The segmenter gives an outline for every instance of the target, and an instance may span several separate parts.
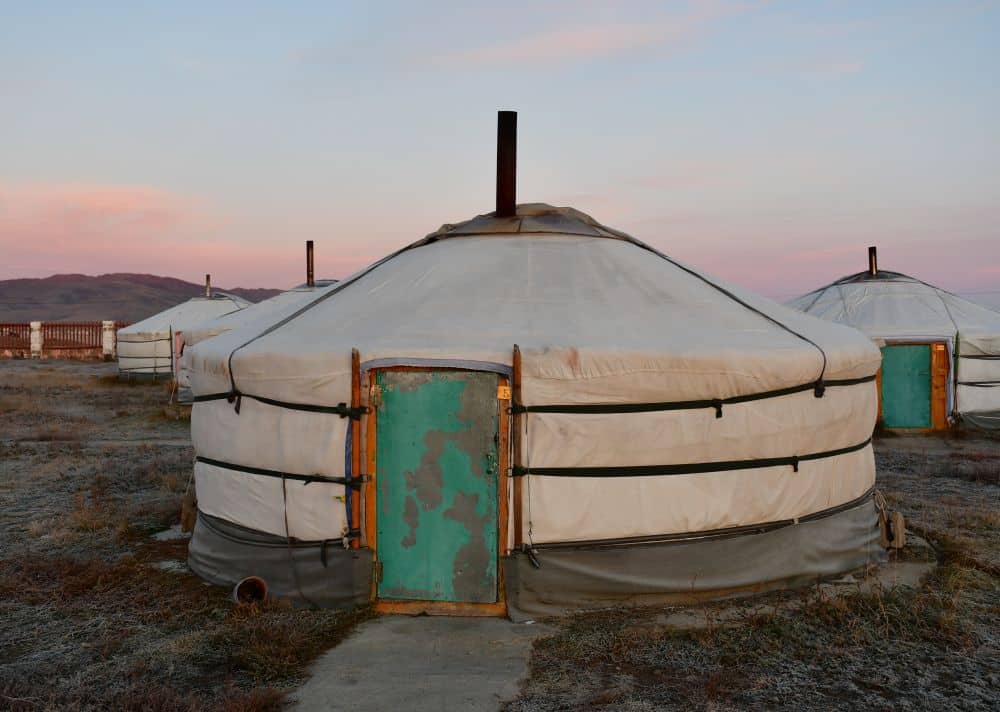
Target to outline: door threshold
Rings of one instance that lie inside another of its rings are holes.
[[[438,601],[386,599],[377,599],[374,605],[375,611],[379,613],[413,615],[456,616],[479,617],[507,617],[507,606],[505,601],[482,603]]]

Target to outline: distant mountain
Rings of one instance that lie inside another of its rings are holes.
[[[142,274],[118,273],[95,276],[67,274],[35,279],[0,280],[0,322],[43,321],[90,321],[99,320],[138,321],[204,292],[204,286],[173,278]],[[277,295],[282,290],[270,289],[217,289],[255,302]]]

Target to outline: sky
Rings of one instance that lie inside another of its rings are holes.
[[[784,300],[866,267],[867,245],[879,246],[880,265],[965,294],[1000,295],[1000,2],[782,1],[413,3],[275,2],[0,2],[0,279],[67,273],[143,272],[199,281],[210,271],[214,285],[285,288],[304,281],[304,240],[315,239],[317,276],[340,278],[445,224],[493,210],[497,109],[519,111],[518,201],[570,205],[714,275]]]

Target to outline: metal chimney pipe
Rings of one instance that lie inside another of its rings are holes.
[[[211,275],[206,273],[205,278],[205,294],[206,298],[211,298]]]
[[[498,111],[497,151],[496,210],[496,217],[514,217],[516,213],[516,161],[517,139],[517,111]]]
[[[876,246],[869,246],[868,251],[869,274],[873,277],[876,277],[878,273],[877,260],[877,250]]]
[[[315,287],[314,270],[314,244],[313,240],[306,240],[306,283],[307,287]]]

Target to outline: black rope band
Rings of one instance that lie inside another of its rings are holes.
[[[633,413],[715,408],[717,418],[722,417],[722,406],[778,397],[811,390],[820,394],[828,387],[844,387],[875,381],[875,375],[858,378],[816,382],[753,394],[718,399],[649,403],[603,404],[585,404],[525,405],[518,403],[512,404],[511,411],[516,414],[527,413],[561,413],[584,414]]]
[[[1000,355],[969,355],[961,354],[957,356],[960,358],[976,360],[1000,360]]]
[[[341,403],[335,406],[325,406],[309,404],[293,403],[231,391],[232,392],[194,396],[194,402],[204,402],[224,399],[230,402],[235,402],[239,403],[242,398],[248,398],[266,404],[287,409],[310,412],[334,414],[355,420],[359,420],[362,415],[369,412],[368,407],[350,407],[345,403]],[[236,411],[239,412],[239,404]]]
[[[957,381],[957,385],[969,386],[974,387],[995,387],[1000,386],[1000,380],[995,380],[993,381],[979,381],[971,382],[961,381]]]
[[[823,452],[772,458],[663,465],[602,467],[561,467],[529,468],[515,465],[512,469],[513,476],[535,475],[540,476],[577,477],[617,477],[662,476],[711,473],[717,472],[748,469],[756,469],[781,466],[791,466],[796,473],[801,462],[824,459],[858,451],[868,446],[871,441],[871,437],[855,445]]]
[[[314,482],[322,482],[347,486],[358,490],[367,479],[363,476],[349,478],[341,477],[333,477],[322,475],[305,475],[261,468],[239,465],[201,456],[197,456],[195,461],[213,466],[249,474],[273,477],[287,480],[300,481],[306,484]]]
[[[640,536],[617,539],[583,540],[564,542],[536,543],[532,548],[536,550],[578,548],[611,548],[646,545],[680,543],[729,538],[745,535],[761,534],[789,526],[823,519],[857,507],[871,498],[874,493],[874,486],[862,495],[842,504],[793,519],[787,519],[751,525],[685,533]]]

